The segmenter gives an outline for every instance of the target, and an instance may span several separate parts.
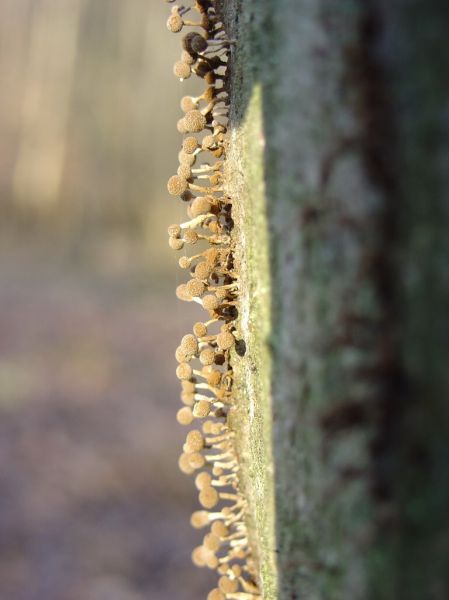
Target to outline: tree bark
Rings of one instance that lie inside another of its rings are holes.
[[[449,83],[449,56],[445,40],[449,9],[444,1],[324,0],[236,0],[223,3],[230,35],[237,39],[231,58],[231,136],[227,169],[227,189],[235,204],[236,244],[242,265],[240,331],[243,340],[235,366],[239,408],[234,415],[251,513],[251,528],[260,566],[264,599],[444,599],[449,597],[449,421],[448,417],[449,247],[449,172],[447,154]]]

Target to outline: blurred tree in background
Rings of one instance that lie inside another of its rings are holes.
[[[175,295],[176,263],[166,241],[166,226],[179,218],[179,206],[165,197],[165,182],[176,168],[179,83],[171,74],[171,65],[179,52],[178,41],[165,30],[166,7],[163,2],[148,0],[5,0],[0,3],[0,393],[0,597],[17,600],[171,600],[179,594],[177,575],[184,582],[183,599],[204,598],[212,583],[190,564],[190,551],[198,541],[188,522],[195,505],[191,484],[178,471],[177,458],[184,431],[174,425],[179,391],[173,376],[173,351],[192,319],[187,310],[178,311]]]
[[[177,132],[175,126],[179,111],[175,99],[180,96],[179,83],[169,72],[170,58],[178,49],[178,42],[167,35],[164,27],[166,7],[161,3],[143,1],[121,2],[114,0],[73,0],[67,3],[56,0],[3,1],[0,6],[0,34],[2,41],[0,60],[0,159],[1,213],[3,223],[38,226],[63,234],[67,243],[80,236],[85,241],[104,230],[132,233],[133,237],[154,237],[165,244],[165,224],[169,216],[161,192],[165,191],[165,180],[176,163]]]

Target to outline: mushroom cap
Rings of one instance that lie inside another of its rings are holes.
[[[177,33],[181,31],[183,27],[184,23],[182,18],[177,12],[173,12],[167,20],[166,24],[169,31],[173,33]]]
[[[193,278],[187,282],[186,287],[187,292],[193,297],[199,297],[203,295],[206,288],[205,284],[200,280],[196,278]]]
[[[204,446],[204,439],[202,433],[198,430],[191,430],[186,437],[186,445],[191,452],[199,452]]]
[[[167,229],[167,230],[169,237],[178,238],[179,238],[180,235],[182,231],[180,225],[178,224],[171,224]]]
[[[211,591],[207,596],[207,600],[226,600],[226,596],[225,595],[219,588],[216,588],[212,590]]]
[[[190,267],[190,261],[189,257],[185,256],[181,256],[179,259],[178,263],[181,269],[186,269]]]
[[[214,387],[218,386],[220,384],[222,375],[220,371],[214,370],[207,374],[206,379],[208,384]]]
[[[208,294],[202,298],[202,303],[203,307],[207,310],[215,310],[219,307],[220,303],[218,299],[215,295],[216,294]]]
[[[197,108],[197,105],[194,100],[191,96],[183,96],[180,102],[181,110],[185,113],[186,113]]]
[[[198,322],[194,324],[193,329],[194,334],[198,339],[207,335],[207,327],[204,323],[200,322]]]
[[[180,163],[181,164],[185,164],[191,167],[193,166],[196,161],[196,155],[192,154],[188,154],[182,150],[178,153],[178,159]],[[191,198],[190,196],[187,200],[188,200],[192,199]]]
[[[228,331],[223,331],[219,334],[218,334],[216,339],[218,347],[223,350],[227,350],[233,347],[235,343],[235,339],[233,335]]]
[[[200,352],[199,358],[200,362],[204,365],[211,365],[214,363],[215,359],[215,353],[213,349],[209,348],[206,348]]]
[[[178,168],[177,170],[177,174],[181,177],[186,180],[191,178],[192,175],[191,166],[185,163],[181,163]]]
[[[192,334],[186,334],[181,341],[180,347],[184,351],[186,355],[191,356],[195,355],[198,351],[198,341],[196,337]]]
[[[178,175],[174,175],[169,178],[167,185],[167,189],[170,195],[176,196],[180,196],[183,192],[187,190],[188,186],[186,179]]]
[[[206,400],[199,400],[195,405],[193,409],[193,413],[194,417],[198,418],[202,418],[206,417],[210,414],[211,410],[211,403]]]
[[[190,475],[194,473],[194,470],[190,465],[188,461],[188,454],[182,453],[184,454],[181,454],[178,460],[178,466],[181,471],[185,474]]]
[[[191,515],[190,522],[193,528],[198,529],[199,529],[206,526],[209,522],[209,514],[207,511],[203,510],[198,510],[200,511],[196,511]]]
[[[218,582],[218,585],[221,591],[226,594],[233,593],[237,592],[239,587],[239,583],[237,579],[230,579],[230,578],[226,576],[221,576]]]
[[[194,244],[198,241],[199,237],[196,231],[195,231],[191,229],[187,229],[184,234],[184,241],[188,244]]]
[[[184,119],[183,118],[187,131],[193,133],[197,133],[202,131],[206,125],[206,119],[204,115],[198,110],[191,110],[186,113]]]
[[[212,266],[206,262],[204,260],[203,262],[199,262],[195,267],[194,272],[195,277],[199,279],[203,280],[207,279],[210,275],[212,271]]]
[[[204,471],[198,474],[195,479],[195,485],[199,491],[205,487],[209,487],[211,484],[212,478],[210,474]]]
[[[177,362],[181,363],[188,362],[188,360],[192,357],[188,356],[181,346],[178,346],[175,352],[175,357],[177,361]]]
[[[168,243],[171,249],[176,250],[181,250],[184,246],[184,240],[179,238],[171,237],[169,237]]]
[[[217,520],[217,521],[213,522],[211,528],[211,532],[215,535],[221,538],[226,538],[229,534],[229,530],[227,526],[221,521]]]
[[[191,408],[187,406],[185,406],[178,410],[176,417],[179,424],[184,425],[189,425],[191,424],[193,420],[193,416]]]
[[[181,61],[177,61],[176,63],[175,61],[173,68],[173,72],[175,76],[182,80],[187,79],[190,77],[191,73],[191,69],[190,65],[185,62]]]
[[[209,550],[215,553],[216,552],[220,549],[221,543],[220,538],[219,538],[212,533],[209,533],[204,536],[203,543],[203,545]]]
[[[199,500],[201,505],[205,508],[209,509],[213,508],[218,504],[219,498],[218,492],[214,488],[210,486],[211,487],[206,487],[201,490],[199,494]]]
[[[189,65],[195,64],[194,63],[195,61],[195,57],[187,51],[186,50],[182,50],[181,55],[181,61]]]
[[[202,214],[208,214],[211,208],[211,204],[207,198],[208,197],[200,196],[194,199],[191,205],[192,216],[194,217],[198,216]]]
[[[178,378],[182,380],[191,378],[193,373],[192,367],[186,362],[184,362],[179,364],[176,370],[176,374]]]
[[[190,295],[187,291],[186,288],[186,284],[180,284],[176,289],[176,295],[180,300],[187,301],[191,301],[192,299]]]
[[[183,151],[187,154],[192,154],[198,147],[198,141],[196,137],[192,136],[188,136],[183,140],[182,147]]]
[[[207,564],[207,556],[205,552],[205,550],[203,546],[199,546],[194,549],[191,554],[192,562],[193,562],[195,566],[201,567],[205,567]]]
[[[189,463],[194,470],[201,468],[205,465],[205,459],[203,455],[198,452],[193,452],[195,453],[190,453],[188,454],[189,458]]]
[[[177,122],[177,125],[176,125],[178,133],[184,134],[188,133],[187,127],[185,122],[184,118],[180,118]]]
[[[206,39],[198,33],[194,33],[191,37],[190,42],[190,46],[192,50],[196,53],[200,53],[205,51],[208,47],[208,44]]]

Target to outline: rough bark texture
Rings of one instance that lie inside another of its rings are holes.
[[[449,56],[444,42],[449,9],[444,1],[322,0],[236,0],[224,3],[230,32],[237,40],[232,59],[232,127],[227,180],[229,194],[236,199],[236,237],[242,258],[241,358],[235,362],[240,407],[233,418],[237,426],[265,599],[444,599],[449,597],[449,475],[448,428],[449,237],[448,166],[447,151],[449,84]]]

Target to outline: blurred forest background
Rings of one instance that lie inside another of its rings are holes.
[[[175,124],[179,116],[178,102],[192,84],[179,84],[170,69],[179,52],[180,39],[166,31],[167,4],[157,0],[5,0],[0,3],[0,446],[0,597],[12,600],[191,600],[204,597],[211,586],[210,575],[193,568],[188,555],[201,536],[189,527],[189,513],[197,507],[192,482],[178,472],[177,458],[185,432],[175,422],[179,389],[174,377],[174,348],[195,320],[193,307],[179,306],[173,291],[181,278],[166,239],[167,224],[179,221],[185,209],[165,194],[165,180],[175,171],[180,143]]]

